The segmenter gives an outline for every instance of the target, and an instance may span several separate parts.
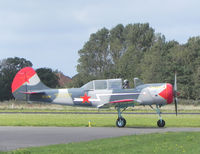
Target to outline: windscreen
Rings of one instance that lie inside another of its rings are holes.
[[[84,89],[85,90],[93,90],[94,89],[93,82],[93,81],[91,81],[81,87]]]

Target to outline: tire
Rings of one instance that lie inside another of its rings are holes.
[[[164,127],[165,125],[165,121],[163,120],[158,120],[157,123],[158,127]]]
[[[126,124],[126,120],[123,118],[121,117],[117,119],[116,122],[116,126],[120,128],[125,126]]]

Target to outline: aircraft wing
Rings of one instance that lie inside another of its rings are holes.
[[[129,107],[127,106],[134,106],[134,102],[135,103],[137,102],[133,99],[125,99],[121,100],[111,101],[111,102],[99,105],[98,108],[106,108],[110,107],[123,106],[124,107],[125,106]]]

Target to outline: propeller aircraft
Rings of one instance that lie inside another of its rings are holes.
[[[134,78],[134,83],[135,87],[127,89],[122,88],[122,79],[115,79],[97,80],[91,81],[79,88],[63,89],[52,89],[43,84],[40,80],[37,74],[32,67],[25,67],[18,72],[15,77],[12,83],[12,92],[16,100],[20,100],[34,102],[43,102],[55,104],[74,106],[102,108],[115,107],[118,113],[118,117],[115,124],[119,127],[124,127],[126,124],[126,120],[122,116],[122,112],[129,107],[133,107],[136,105],[148,105],[153,109],[152,105],[156,105],[156,111],[160,119],[157,122],[158,127],[165,127],[165,122],[162,118],[160,110],[160,107],[169,104],[171,104],[174,99],[175,105],[176,116],[177,114],[177,94],[178,96],[177,88],[176,73],[175,78],[174,87],[169,83],[165,83],[143,84],[138,78]]]

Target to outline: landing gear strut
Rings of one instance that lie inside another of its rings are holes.
[[[156,109],[157,107],[156,111],[159,116],[159,120],[157,122],[158,127],[164,127],[165,126],[165,122],[162,118],[160,110],[158,105],[156,105]]]
[[[120,128],[125,126],[126,125],[126,121],[121,115],[121,113],[127,108],[125,108],[121,111],[120,112],[120,107],[117,108],[118,114],[118,119],[116,121],[116,126]]]

